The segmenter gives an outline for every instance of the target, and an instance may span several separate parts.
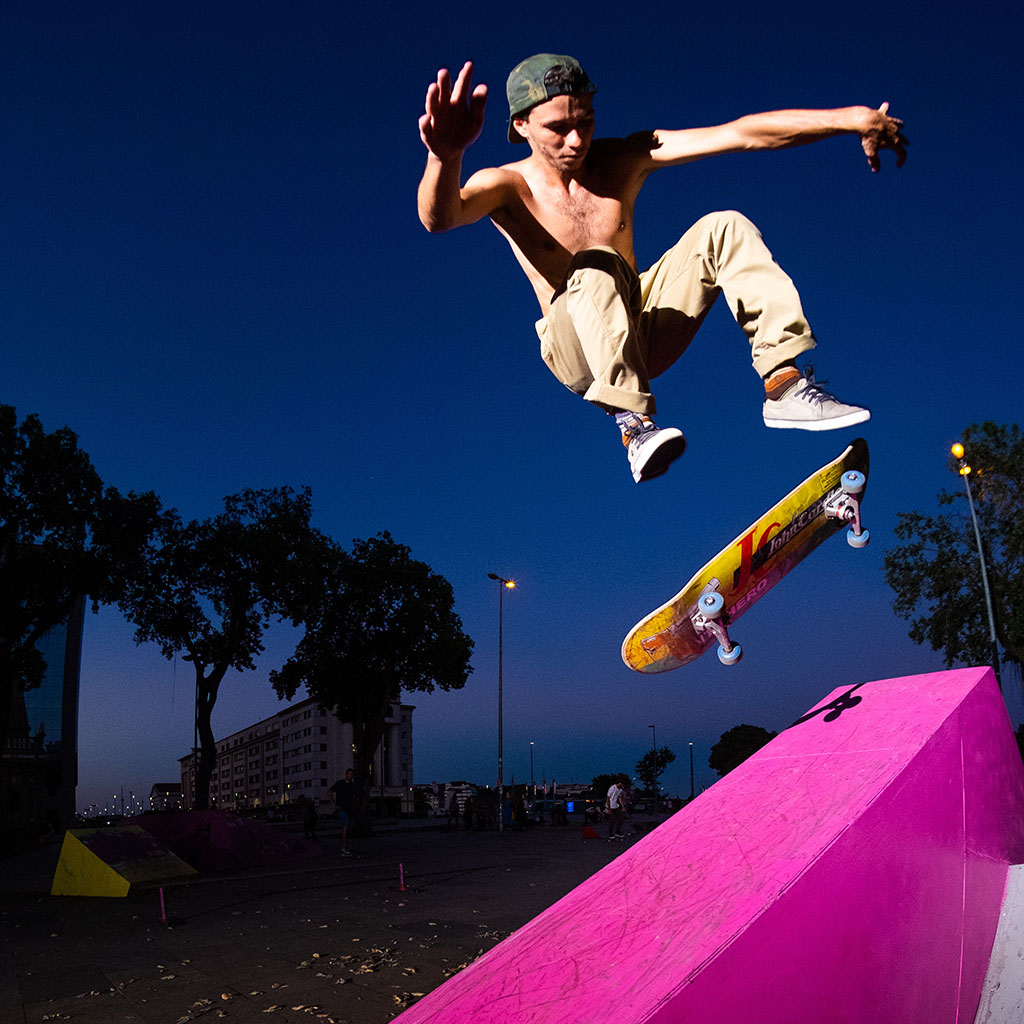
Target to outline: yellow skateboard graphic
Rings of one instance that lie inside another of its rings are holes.
[[[719,658],[725,665],[738,663],[743,650],[729,635],[729,626],[823,541],[848,525],[847,540],[855,549],[867,545],[870,533],[862,528],[860,510],[869,468],[868,448],[864,439],[856,439],[840,456],[807,478],[700,569],[677,595],[637,623],[622,642],[622,659],[631,669],[649,674],[674,669],[693,661],[717,640]]]

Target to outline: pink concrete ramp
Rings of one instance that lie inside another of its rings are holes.
[[[1004,704],[990,669],[966,669],[840,687],[762,750],[615,861],[397,1018],[403,1024],[625,1024],[685,1022],[757,1024],[937,1024],[972,1021],[977,1010],[1011,863],[1024,862],[1024,769]]]

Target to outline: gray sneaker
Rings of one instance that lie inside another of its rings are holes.
[[[869,409],[843,403],[825,388],[827,381],[817,382],[811,365],[806,365],[802,379],[798,381],[777,400],[766,399],[763,408],[763,419],[767,427],[784,429],[791,428],[818,431],[845,428],[868,420],[871,416]]]
[[[618,416],[623,443],[627,448],[628,459],[634,480],[639,483],[655,478],[666,472],[672,462],[684,453],[686,446],[685,435],[677,428],[659,428],[647,415],[630,413]]]

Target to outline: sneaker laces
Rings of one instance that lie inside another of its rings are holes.
[[[793,397],[811,404],[821,404],[827,402],[839,402],[837,396],[827,390],[828,381],[819,381],[815,378],[813,366],[809,364],[803,369],[803,380],[797,383],[793,392]]]
[[[642,414],[628,412],[617,414],[615,418],[622,433],[623,445],[627,447],[633,442],[642,440],[645,436],[654,432],[659,429],[651,418]]]

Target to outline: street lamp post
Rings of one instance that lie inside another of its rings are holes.
[[[654,809],[655,814],[657,814],[658,806],[658,785],[657,770],[658,756],[656,742],[656,729],[654,724],[648,726],[652,729],[652,750],[654,763],[653,768],[654,791],[653,795]]]
[[[990,638],[992,665],[1000,690],[1002,689],[999,662],[999,658],[993,606],[980,530],[975,511],[969,480],[971,467],[966,460],[964,446],[958,442],[951,447],[952,455],[959,461],[959,474],[963,477],[978,550],[982,581],[990,630]]]
[[[503,593],[505,589],[514,589],[515,582],[494,573],[488,573],[488,578],[499,582],[499,646],[498,669],[498,777],[497,781],[498,799],[498,820],[499,834],[503,834],[503,708],[502,704],[503,694],[502,666],[503,658]]]
[[[693,750],[693,743],[691,740],[689,743],[690,767],[691,785],[690,800],[692,801],[695,795],[694,786],[694,773]]]
[[[530,776],[531,798],[532,800],[536,800],[536,794],[534,780],[534,741],[530,741]]]

